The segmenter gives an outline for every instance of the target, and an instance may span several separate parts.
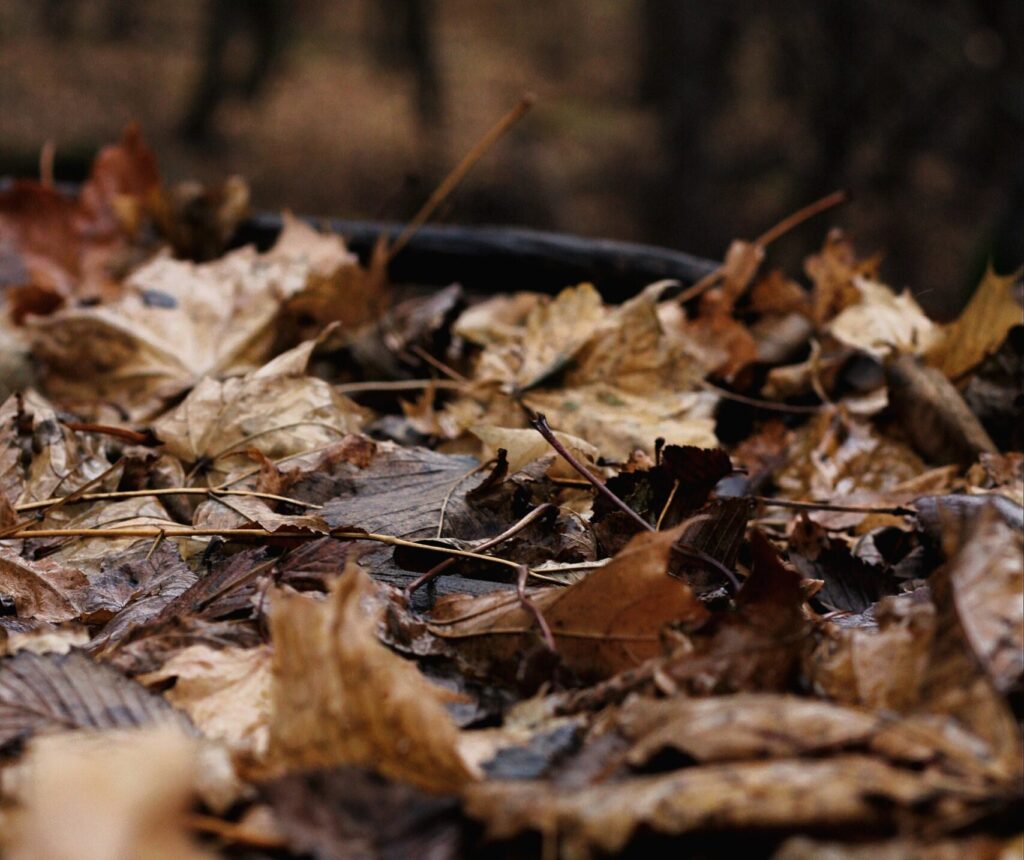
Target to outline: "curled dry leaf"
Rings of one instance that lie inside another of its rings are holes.
[[[1024,576],[1019,533],[1009,531],[993,508],[985,508],[966,535],[957,554],[929,578],[937,609],[936,631],[922,677],[919,711],[955,720],[988,747],[978,759],[989,767],[994,777],[1012,784],[1024,774],[1024,756],[1019,726],[1002,692],[1018,685],[1021,674],[1020,642],[1021,604],[1024,599]],[[985,539],[996,541],[990,548]]]
[[[406,781],[431,791],[457,791],[476,777],[458,750],[459,732],[445,710],[441,690],[430,683],[413,664],[395,655],[376,639],[376,616],[366,608],[376,589],[367,575],[356,565],[350,564],[325,603],[282,592],[274,596],[272,608],[273,675],[269,765],[276,770],[291,770],[348,765],[369,767],[390,778]]]
[[[209,860],[214,856],[191,841],[186,818],[198,765],[195,740],[168,726],[140,731],[56,736],[35,741],[26,763],[27,783],[19,799],[23,805],[10,832],[0,833],[0,847],[7,847],[9,860],[107,860],[130,857],[139,860]]]
[[[670,555],[685,526],[667,531],[639,534],[610,562],[566,589],[548,589],[532,594],[532,599],[550,625],[562,662],[584,679],[603,678],[633,667],[662,652],[662,629],[672,622],[696,622],[708,614],[688,586],[668,573]],[[473,598],[454,597],[438,603],[432,614],[429,629],[458,649],[467,658],[484,665],[493,664],[514,671],[523,655],[537,640],[533,616],[520,604],[514,594],[496,593]]]
[[[878,626],[832,628],[810,656],[805,675],[809,683],[817,693],[839,702],[860,705],[873,709],[907,713],[919,700],[922,675],[926,666],[935,624],[935,609],[930,601],[918,596],[888,596],[875,605],[874,614]]]
[[[718,762],[828,754],[841,751],[870,751],[885,757],[912,763],[923,763],[932,757],[933,751],[915,732],[872,712],[789,695],[761,694],[738,694],[705,699],[678,698],[665,700],[635,699],[628,702],[617,717],[618,730],[633,742],[626,759],[634,767],[642,766],[664,750],[671,749],[696,762]]]

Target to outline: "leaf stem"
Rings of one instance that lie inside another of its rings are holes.
[[[812,501],[796,501],[776,499],[760,496],[750,496],[752,500],[767,506],[785,508],[797,510],[818,510],[853,513],[880,514],[888,514],[898,516],[914,515],[915,511],[909,507],[896,506],[846,505]]]
[[[654,527],[631,508],[595,476],[591,474],[567,448],[560,441],[550,427],[544,414],[535,412],[531,420],[532,425],[567,463],[589,482],[613,505],[628,516],[643,529],[649,531],[655,531]]]
[[[57,497],[16,505],[15,510],[20,513],[32,511],[62,503],[71,504],[83,501],[111,500],[141,497],[156,497],[172,495],[204,495],[215,497],[223,495],[246,496],[282,502],[304,507],[318,509],[322,506],[292,498],[269,493],[244,490],[223,490],[215,488],[181,487],[155,489],[85,493],[73,498],[71,496]]]

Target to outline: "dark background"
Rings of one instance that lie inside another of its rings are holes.
[[[57,144],[57,179],[81,178],[96,147],[117,138],[125,122],[139,119],[168,179],[216,179],[235,171],[251,180],[256,206],[357,218],[408,218],[442,175],[526,89],[538,93],[537,107],[485,159],[440,214],[441,221],[503,223],[656,243],[719,258],[732,237],[754,237],[800,206],[837,188],[851,189],[855,201],[778,242],[771,255],[793,270],[833,223],[848,229],[863,252],[885,252],[884,276],[896,287],[910,286],[931,310],[945,316],[960,307],[990,256],[1004,271],[1024,257],[1024,64],[1018,43],[1024,27],[1022,0],[777,0],[768,4],[727,0],[302,0],[1,0],[0,5],[0,173],[34,174],[44,140]]]

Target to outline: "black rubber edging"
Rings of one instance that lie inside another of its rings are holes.
[[[719,263],[665,248],[634,243],[589,238],[517,228],[428,225],[420,229],[390,264],[389,275],[394,282],[441,286],[457,282],[470,291],[484,294],[522,290],[552,293],[585,280],[594,284],[608,302],[622,302],[652,282],[671,278],[689,286],[718,267]],[[349,248],[365,262],[380,235],[393,240],[403,229],[402,223],[307,218],[308,223],[335,231],[344,238]],[[241,223],[232,244],[254,243],[263,250],[271,245],[280,231],[282,223],[280,216],[261,212]]]

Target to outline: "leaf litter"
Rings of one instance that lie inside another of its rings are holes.
[[[227,248],[249,195],[237,176],[211,189],[166,186],[137,128],[101,153],[78,197],[27,179],[0,190],[3,366],[25,365],[5,382],[0,414],[0,855],[24,857],[594,857],[670,850],[687,856],[1004,857],[1017,852],[1024,785],[1024,477],[1019,433],[1020,275],[987,274],[958,320],[934,323],[837,229],[805,264],[806,282],[765,265],[773,238],[837,201],[827,197],[752,242],[736,241],[719,269],[698,285],[654,284],[620,306],[607,305],[596,285],[568,283],[562,293],[479,296],[387,282],[380,251],[366,266],[337,237],[289,216],[272,249]],[[184,217],[185,201],[205,207],[201,229]]]

